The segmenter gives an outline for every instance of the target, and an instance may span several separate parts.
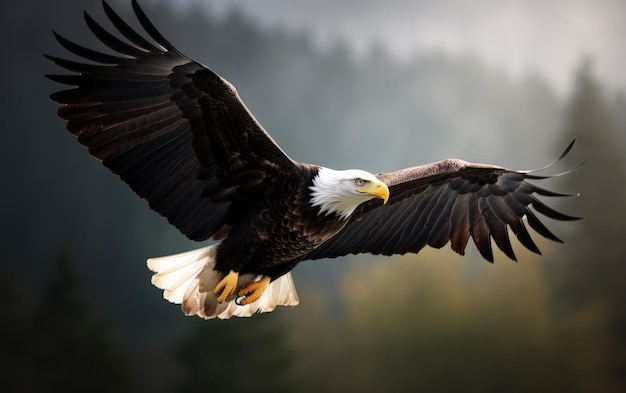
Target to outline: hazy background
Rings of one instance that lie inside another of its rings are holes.
[[[48,95],[61,87],[41,77],[58,71],[41,54],[65,55],[50,34],[50,28],[84,45],[97,47],[82,20],[83,8],[107,26],[99,0],[6,1],[0,6],[4,96],[1,120],[0,259],[0,385],[11,391],[53,391],[77,388],[93,391],[189,391],[201,389],[286,392],[349,391],[529,391],[618,392],[626,390],[626,274],[624,242],[626,111],[625,7],[621,1],[334,1],[142,1],[145,10],[162,33],[183,52],[211,67],[234,84],[255,116],[293,158],[337,168],[359,167],[376,173],[451,157],[526,169],[549,164],[574,137],[578,141],[570,158],[553,170],[560,171],[588,159],[582,170],[542,185],[565,192],[581,192],[580,198],[549,201],[567,213],[586,217],[584,221],[565,224],[545,221],[568,245],[552,244],[535,237],[544,254],[541,258],[517,247],[518,264],[497,251],[495,265],[481,260],[471,244],[464,259],[445,248],[397,258],[361,256],[302,264],[293,272],[302,304],[244,320],[206,321],[182,316],[179,307],[161,299],[161,291],[151,286],[145,259],[196,248],[87,153],[64,128]],[[130,1],[110,1],[123,17],[131,14]]]
[[[626,52],[618,44],[626,34],[626,3],[619,0],[561,0],[539,1],[515,0],[451,0],[441,1],[419,0],[393,0],[387,1],[365,0],[322,1],[290,0],[250,1],[246,0],[220,0],[208,2],[203,0],[160,0],[161,3],[173,4],[179,9],[188,10],[199,5],[216,15],[227,15],[235,5],[246,15],[265,28],[281,28],[292,32],[305,31],[321,46],[331,46],[340,38],[349,42],[352,51],[359,54],[367,53],[373,43],[381,43],[395,58],[408,59],[417,51],[442,52],[456,56],[472,56],[517,78],[523,78],[529,73],[538,73],[562,93],[571,87],[570,74],[583,55],[594,56],[599,74],[622,87],[626,86]]]

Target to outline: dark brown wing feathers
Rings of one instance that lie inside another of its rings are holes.
[[[105,13],[126,42],[111,34],[85,13],[86,23],[95,36],[117,54],[105,54],[74,43],[55,33],[55,37],[66,50],[94,64],[46,56],[53,62],[73,73],[68,75],[47,75],[54,81],[75,87],[52,94],[51,98],[62,105],[58,111],[60,117],[67,120],[67,128],[89,152],[120,177],[152,207],[193,240],[203,240],[213,236],[225,223],[239,186],[256,187],[257,195],[262,194],[264,185],[259,179],[291,169],[294,164],[271,139],[248,111],[231,85],[216,74],[176,50],[155,28],[134,0],[133,8],[141,25],[156,45],[140,35],[125,22],[104,2]]]
[[[470,237],[485,260],[493,261],[492,238],[498,248],[511,259],[516,260],[509,236],[511,231],[523,246],[536,253],[540,252],[527,229],[525,222],[539,234],[554,241],[561,242],[536,216],[533,210],[556,220],[574,220],[578,218],[557,212],[535,196],[568,196],[543,189],[526,181],[531,179],[539,180],[553,177],[538,175],[533,171],[514,171],[488,165],[472,164],[459,160],[445,160],[435,163],[377,175],[390,188],[390,198],[387,206],[376,200],[363,204],[355,216],[341,232],[308,255],[307,259],[318,259],[365,252],[388,255],[417,252],[427,245],[437,248],[443,247],[449,242],[456,253],[463,254]],[[559,159],[563,158],[572,147],[572,143]]]
[[[127,183],[157,211],[193,240],[225,237],[232,206],[242,206],[241,200],[271,192],[281,179],[288,179],[301,165],[290,160],[252,116],[229,83],[210,70],[180,53],[154,27],[137,3],[133,0],[132,5],[140,24],[154,42],[149,41],[130,27],[104,2],[104,10],[114,27],[127,41],[117,38],[85,13],[86,23],[95,36],[117,54],[105,54],[74,43],[55,33],[55,37],[66,50],[91,63],[46,56],[53,62],[72,73],[68,75],[47,75],[51,80],[74,87],[52,94],[51,98],[62,105],[57,112],[67,122],[67,127],[90,152]],[[377,175],[390,189],[389,203],[383,206],[381,200],[373,200],[360,206],[342,231],[307,255],[308,260],[367,252],[387,255],[418,251],[427,245],[439,248],[450,242],[453,251],[463,254],[470,237],[486,260],[493,261],[492,241],[511,259],[516,259],[509,237],[511,231],[528,250],[540,253],[524,224],[548,239],[560,241],[539,219],[533,211],[557,220],[571,220],[576,218],[554,211],[536,196],[565,196],[539,187],[526,181],[550,178],[533,171],[513,171],[493,166],[472,164],[459,160],[445,160],[440,162]],[[559,159],[570,151],[573,141]]]

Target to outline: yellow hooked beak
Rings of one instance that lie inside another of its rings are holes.
[[[385,205],[387,203],[389,196],[389,190],[387,186],[383,183],[379,181],[373,181],[367,183],[364,187],[357,189],[358,192],[372,195],[373,196],[382,199]]]

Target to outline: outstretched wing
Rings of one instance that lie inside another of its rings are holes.
[[[387,206],[379,200],[372,200],[360,206],[351,220],[341,232],[307,255],[307,259],[331,258],[348,254],[367,253],[390,255],[411,252],[416,253],[427,245],[440,249],[450,241],[453,250],[462,255],[471,236],[482,257],[493,263],[491,240],[510,258],[516,260],[509,237],[508,227],[526,248],[536,253],[541,253],[526,228],[525,221],[537,232],[548,239],[561,242],[539,219],[530,207],[548,217],[558,220],[574,220],[578,218],[559,213],[542,202],[536,196],[567,196],[546,190],[528,182],[553,177],[535,175],[536,171],[515,171],[489,165],[473,164],[459,160],[446,160],[430,164],[377,175],[390,189],[390,196]],[[559,159],[563,158],[573,146],[573,141]]]
[[[157,45],[152,43],[132,29],[103,1],[104,9],[112,24],[127,41],[121,40],[107,31],[85,13],[85,21],[95,36],[117,54],[111,55],[98,52],[76,44],[55,33],[58,41],[66,50],[90,62],[85,63],[47,56],[51,61],[73,73],[69,75],[47,75],[51,80],[75,87],[51,95],[52,100],[62,104],[57,114],[67,121],[67,128],[90,153],[125,181],[141,197],[146,199],[152,207],[193,240],[203,240],[221,235],[217,231],[224,225],[232,202],[239,196],[252,193],[257,195],[268,187],[268,179],[284,170],[289,170],[294,164],[274,142],[249,112],[231,84],[207,68],[181,54],[157,30],[134,0],[132,6],[141,25]]]

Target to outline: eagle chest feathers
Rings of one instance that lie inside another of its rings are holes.
[[[269,266],[289,262],[302,257],[339,232],[349,221],[350,214],[359,204],[367,199],[363,198],[355,199],[349,207],[350,213],[324,210],[324,206],[316,204],[315,194],[321,192],[315,185],[319,175],[319,170],[312,170],[313,174],[305,172],[305,179],[294,184],[286,194],[284,190],[277,190],[273,193],[273,197],[266,200],[250,225],[251,231],[248,235],[261,237],[263,242],[255,256],[255,264],[262,266]],[[325,194],[329,202],[333,197],[336,205],[345,204],[340,194]]]

